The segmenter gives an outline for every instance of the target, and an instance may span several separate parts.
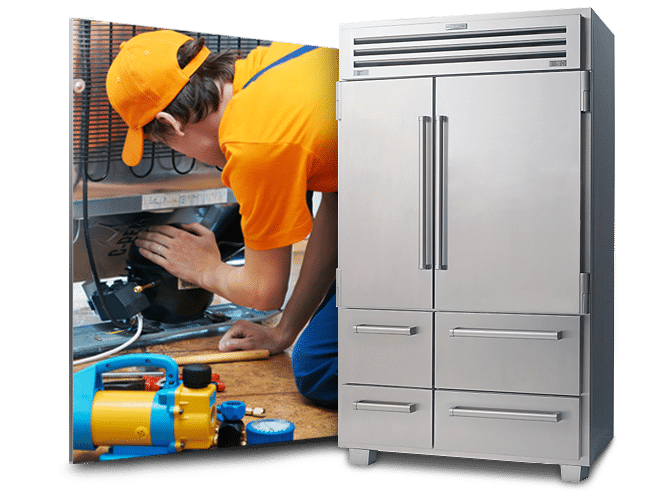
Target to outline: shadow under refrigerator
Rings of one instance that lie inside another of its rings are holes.
[[[487,459],[559,464],[563,480],[576,481],[586,478],[590,464],[613,437],[614,124],[614,36],[591,9],[572,10],[378,22],[340,26],[340,81],[337,87],[337,117],[339,125],[339,268],[337,274],[339,317],[339,446],[349,448],[351,463],[367,464],[376,460],[376,450]]]

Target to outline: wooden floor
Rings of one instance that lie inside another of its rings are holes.
[[[295,424],[294,441],[321,438],[330,438],[337,435],[337,411],[318,407],[299,394],[295,385],[289,351],[261,360],[220,363],[211,365],[213,373],[217,373],[226,386],[225,391],[217,393],[216,404],[231,400],[243,401],[248,408],[265,408],[265,418],[285,419]],[[217,351],[218,337],[182,341],[125,351],[119,354],[138,352],[162,354],[172,357],[195,355]],[[100,447],[94,451],[73,451],[73,463],[95,461],[103,453],[107,451],[108,447]],[[293,284],[299,271],[305,244],[303,244],[295,247],[294,256],[294,271],[291,276]],[[74,372],[86,367],[84,365],[74,366]],[[244,417],[245,425],[254,417]]]

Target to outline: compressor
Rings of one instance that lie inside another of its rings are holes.
[[[217,421],[216,387],[211,381],[211,369],[209,365],[197,364],[184,366],[181,382],[178,365],[173,359],[165,355],[147,354],[131,354],[104,360],[73,374],[73,450],[93,450],[100,446],[110,446],[110,451],[100,456],[100,460],[106,460],[166,454],[192,449],[207,449],[214,445]],[[102,373],[129,367],[161,368],[165,371],[166,379],[163,388],[155,392],[141,391],[105,390],[102,381]]]

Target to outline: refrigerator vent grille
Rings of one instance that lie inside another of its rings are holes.
[[[493,20],[489,22],[439,23],[419,22],[394,26],[349,27],[342,30],[343,55],[340,59],[342,79],[371,78],[477,73],[579,69],[581,52],[580,44],[581,28],[580,16],[566,15],[539,20],[528,18]]]
[[[567,41],[565,37],[543,37],[540,35],[566,34],[566,26],[558,27],[462,33],[425,34],[396,36],[355,38],[354,42],[355,46],[366,46],[370,48],[358,48],[354,50],[354,68],[361,68],[408,65],[518,60],[529,59],[555,59],[567,57]],[[388,58],[369,58],[372,56],[392,56]]]

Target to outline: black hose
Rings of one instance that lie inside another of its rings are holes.
[[[101,285],[96,268],[93,255],[89,233],[88,200],[87,186],[89,177],[87,170],[87,164],[84,167],[83,186],[83,202],[82,206],[83,210],[83,225],[86,249],[88,257],[92,277],[96,288],[100,303],[110,319],[111,323],[116,327],[120,329],[124,329],[129,327],[128,323],[121,323],[114,317],[108,308],[100,285]]]

